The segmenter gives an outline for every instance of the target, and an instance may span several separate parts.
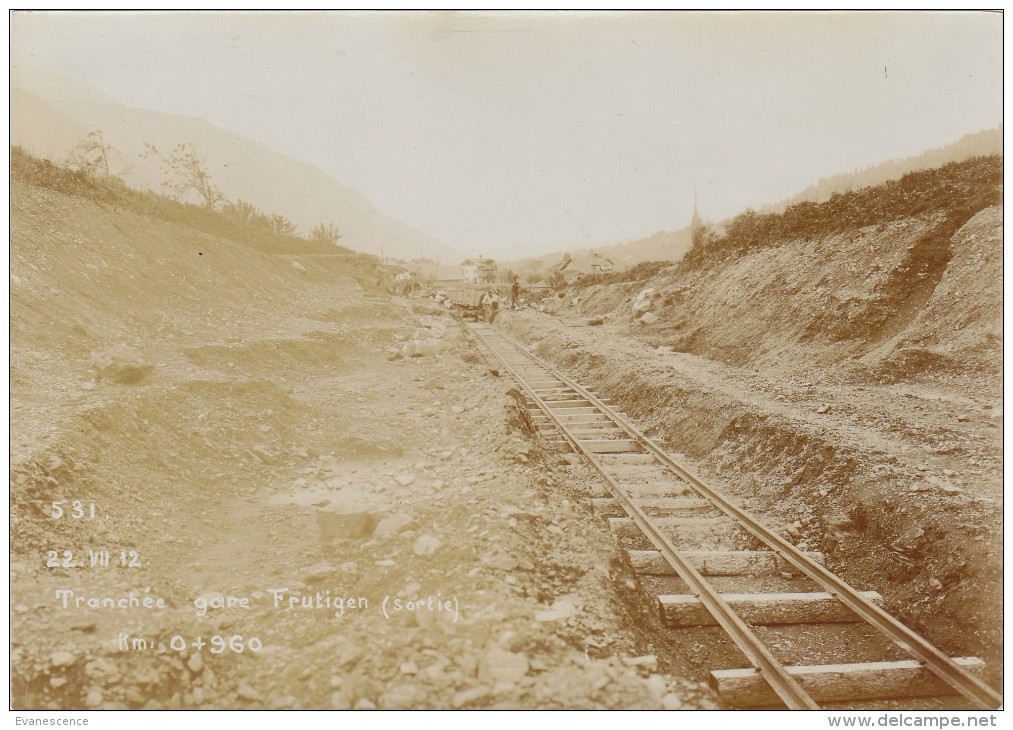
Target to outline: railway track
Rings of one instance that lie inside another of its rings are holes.
[[[950,657],[882,609],[878,592],[856,590],[824,567],[821,553],[804,552],[746,511],[742,503],[717,492],[676,461],[605,400],[541,360],[492,325],[477,323],[468,327],[524,391],[534,424],[547,440],[579,455],[600,473],[608,487],[609,497],[592,501],[626,551],[644,586],[656,592],[662,623],[686,633],[699,645],[715,644],[710,661],[728,661],[728,641],[741,652],[750,666],[711,669],[710,682],[725,703],[734,707],[786,706],[791,709],[819,709],[825,704],[844,706],[860,701],[961,695],[960,708],[995,709],[1003,698],[980,679],[985,664],[977,657]]]

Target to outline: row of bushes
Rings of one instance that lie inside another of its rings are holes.
[[[586,286],[597,284],[609,284],[635,282],[648,280],[664,269],[674,265],[671,261],[647,261],[638,263],[628,268],[606,273],[596,273],[586,274],[580,278],[580,286]]]
[[[11,147],[11,180],[18,180],[32,185],[91,200],[102,205],[116,205],[135,213],[196,229],[206,233],[256,247],[261,250],[277,253],[314,253],[343,254],[354,260],[363,256],[343,247],[311,240],[292,234],[280,233],[262,223],[272,218],[252,209],[256,215],[242,217],[253,207],[244,202],[226,203],[221,210],[210,210],[203,206],[177,200],[155,192],[131,188],[116,176],[98,177],[35,157],[18,146]]]
[[[722,235],[709,234],[698,238],[680,263],[680,269],[700,268],[734,253],[739,254],[751,249],[773,246],[788,240],[837,233],[938,211],[945,213],[947,218],[961,223],[978,211],[1002,202],[1003,160],[1001,156],[972,158],[933,169],[913,172],[882,185],[836,194],[824,203],[804,202],[791,206],[781,213],[764,215],[749,210],[730,221]]]

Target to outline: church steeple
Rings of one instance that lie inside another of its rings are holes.
[[[697,194],[696,189],[694,189],[694,201],[693,214],[690,227],[691,240],[693,245],[701,244],[704,236],[705,228],[699,213]]]

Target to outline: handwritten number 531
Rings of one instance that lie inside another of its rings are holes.
[[[94,503],[90,503],[86,505],[79,500],[70,502],[69,511],[65,512],[64,505],[67,501],[53,501],[51,515],[53,519],[60,519],[66,515],[74,519],[83,519],[87,514],[87,519],[95,519],[96,512]]]

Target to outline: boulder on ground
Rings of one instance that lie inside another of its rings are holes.
[[[318,526],[323,540],[344,539],[365,539],[372,535],[378,523],[376,516],[368,512],[342,513],[324,510],[318,510],[317,515]]]
[[[403,348],[404,354],[409,357],[422,357],[435,355],[447,348],[447,344],[440,339],[430,337],[423,339],[414,339],[406,343]]]
[[[442,544],[438,538],[428,534],[423,534],[416,539],[413,546],[413,551],[415,555],[422,556],[432,555]]]
[[[639,292],[632,306],[633,315],[636,317],[651,309],[654,299],[655,287],[647,287]]]
[[[383,518],[377,525],[374,531],[374,535],[378,537],[383,537],[396,534],[402,530],[413,521],[410,516],[401,514],[393,514]]]
[[[92,353],[91,358],[92,367],[98,379],[124,384],[139,384],[148,378],[154,369],[154,365],[143,357],[140,352],[128,346],[120,344],[111,347],[105,350]]]
[[[481,659],[478,669],[478,676],[481,681],[495,683],[499,682],[510,683],[516,683],[528,673],[529,664],[525,654],[511,652],[492,644]]]

